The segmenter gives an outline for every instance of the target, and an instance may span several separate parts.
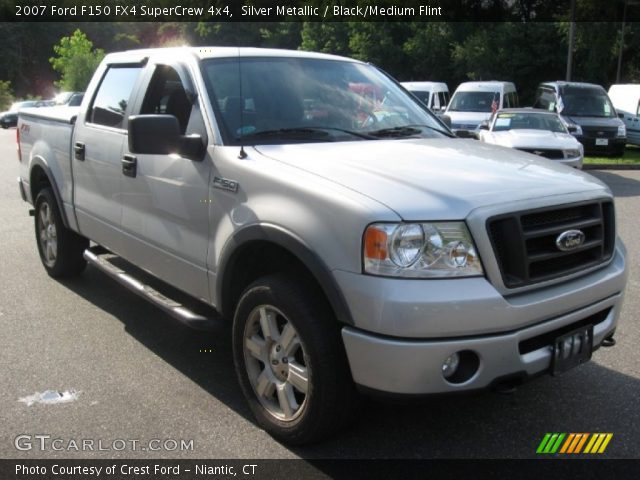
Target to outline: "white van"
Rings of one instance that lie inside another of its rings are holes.
[[[619,116],[625,124],[626,128],[628,144],[640,145],[640,84],[617,84],[610,87],[608,94],[611,101]]]
[[[401,85],[415,96],[434,113],[441,113],[445,111],[449,101],[449,90],[446,83],[421,81],[422,82],[402,82]]]
[[[493,112],[503,108],[515,108],[519,106],[516,88],[513,82],[491,81],[475,81],[460,84],[453,95],[445,112],[451,121],[451,127],[455,133],[461,136],[472,136],[482,122],[489,119]]]

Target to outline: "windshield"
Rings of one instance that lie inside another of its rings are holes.
[[[557,115],[534,113],[498,113],[492,131],[496,132],[500,131],[528,129],[549,131],[557,133],[568,133],[566,129],[560,120]]]
[[[428,91],[424,91],[410,90],[410,92],[418,98],[425,106],[429,106],[429,93]]]
[[[209,95],[225,138],[225,143],[233,145],[263,143],[290,143],[328,141],[349,141],[380,138],[439,137],[449,134],[444,126],[392,81],[372,66],[355,62],[302,58],[257,57],[253,58],[222,58],[203,61],[203,72]]]
[[[500,92],[480,91],[459,91],[454,94],[449,107],[449,111],[474,112],[492,112],[499,108],[500,102]]]
[[[566,89],[563,93],[561,98],[563,107],[561,111],[562,115],[577,116],[602,117],[614,117],[615,113],[614,109],[606,93],[602,91],[593,89]]]

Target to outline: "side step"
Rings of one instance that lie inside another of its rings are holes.
[[[84,250],[83,256],[90,264],[102,271],[130,290],[136,293],[161,309],[182,323],[194,329],[207,331],[218,330],[224,325],[223,319],[212,310],[212,315],[208,316],[196,313],[182,304],[164,295],[141,281],[114,264],[109,260],[121,258],[99,246]]]

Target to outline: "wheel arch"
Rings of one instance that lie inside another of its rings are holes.
[[[54,177],[45,159],[39,156],[35,156],[31,161],[29,173],[29,188],[33,204],[35,205],[36,198],[38,194],[43,188],[50,187],[52,190],[57,203],[59,212],[61,216],[64,227],[69,229],[69,224],[58,187]]]
[[[227,318],[232,318],[242,290],[261,275],[276,272],[269,268],[269,262],[283,261],[296,272],[301,267],[315,283],[324,296],[339,322],[344,324],[353,325],[353,320],[347,304],[331,272],[322,259],[301,239],[296,235],[279,226],[268,224],[254,224],[236,231],[225,244],[218,263],[215,292],[220,311]],[[252,261],[257,253],[260,264],[256,265]],[[270,255],[258,255],[265,252]],[[290,259],[294,264],[287,263]]]

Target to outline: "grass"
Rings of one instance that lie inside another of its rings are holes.
[[[622,157],[592,157],[588,156],[584,158],[584,164],[607,164],[609,165],[626,164],[640,165],[640,147],[627,145],[625,153]]]

